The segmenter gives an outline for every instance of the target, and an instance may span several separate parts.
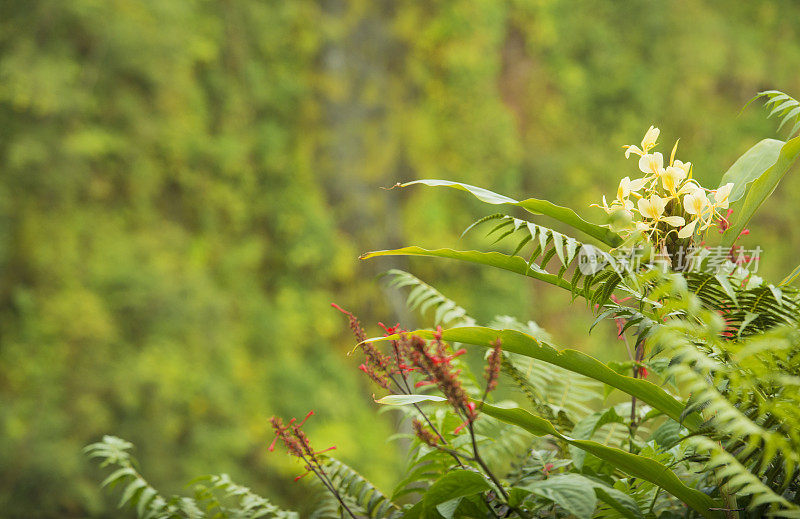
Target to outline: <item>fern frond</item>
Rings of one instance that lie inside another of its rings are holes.
[[[787,489],[800,487],[800,415],[796,412],[800,405],[800,340],[791,329],[778,329],[738,341],[726,341],[704,326],[692,326],[683,323],[664,326],[654,338],[672,362],[667,371],[681,388],[691,393],[694,406],[702,411],[707,420],[706,434],[692,437],[690,443],[699,453],[708,457],[708,466],[717,469],[720,484],[742,496],[750,496],[749,508],[765,504],[794,510],[782,495]]]
[[[582,243],[572,237],[535,223],[500,213],[496,213],[483,218],[472,224],[464,233],[481,224],[496,220],[496,225],[487,233],[487,237],[495,237],[494,244],[511,239],[514,247],[511,256],[519,256],[526,260],[531,270],[548,273],[547,266],[556,258],[557,263],[553,270],[558,279],[563,279],[567,272],[572,271],[570,283],[573,298],[582,295],[593,305],[601,305],[608,299],[622,279],[618,271],[619,266],[613,256],[599,249]],[[596,260],[597,264],[588,267],[580,263],[589,259]],[[522,250],[529,245],[530,253],[522,256]]]
[[[729,332],[735,336],[745,337],[772,329],[777,326],[797,323],[800,318],[800,291],[792,287],[777,287],[773,285],[766,285],[752,278],[748,279],[737,276],[735,272],[726,275],[701,272],[684,274],[688,287],[706,307],[724,311]]]
[[[591,406],[603,392],[603,385],[597,381],[569,371],[554,365],[538,361],[529,357],[505,353],[502,369],[511,379],[514,384],[527,398],[536,411],[550,420],[568,428],[572,427],[574,423],[592,412]],[[491,328],[516,330],[532,336],[538,340],[545,342],[551,342],[551,336],[533,321],[522,323],[510,316],[497,316],[490,325]]]
[[[421,443],[416,437],[412,437],[412,447],[409,451],[407,466],[404,472],[404,478],[397,483],[392,493],[392,500],[396,501],[410,494],[422,494],[439,478],[455,468],[457,464],[450,455]],[[459,418],[443,409],[437,409],[432,413],[428,413],[428,417],[436,428],[445,438],[451,448],[458,450],[465,447],[466,435],[457,436],[454,432],[462,423]],[[406,410],[408,416],[414,416],[410,410]],[[469,455],[469,451],[465,449],[464,454]]]
[[[747,103],[748,105],[756,99],[763,99],[765,108],[769,110],[768,118],[775,116],[780,120],[778,131],[786,125],[791,123],[795,123],[787,136],[792,137],[800,128],[800,103],[792,97],[787,94],[777,90],[769,90],[760,92]]]
[[[390,278],[387,286],[399,289],[406,287],[411,287],[407,299],[406,304],[410,311],[417,311],[424,316],[428,310],[433,310],[434,322],[434,327],[439,325],[451,327],[475,325],[475,320],[468,315],[465,309],[460,306],[454,301],[445,296],[435,288],[410,273],[397,269],[391,269],[384,274]]]
[[[747,496],[751,498],[748,508],[752,509],[764,505],[771,505],[774,513],[780,509],[785,512],[790,510],[800,514],[800,508],[778,494],[737,460],[734,456],[727,452],[716,442],[704,436],[696,436],[685,441],[698,452],[706,453],[709,457],[707,464],[708,469],[717,469],[717,475],[726,485],[730,492],[742,496]]]
[[[503,364],[503,370],[526,396],[534,408],[543,416],[563,426],[571,427],[574,423],[592,412],[591,406],[603,393],[603,385],[597,381],[544,362],[529,358],[508,353],[508,357]]]
[[[329,458],[324,466],[326,474],[332,486],[348,503],[348,507],[352,507],[355,512],[371,519],[390,519],[402,517],[401,509],[365,478],[349,466],[333,458]]]
[[[102,486],[124,485],[119,507],[135,507],[137,515],[140,519],[203,519],[209,517],[226,517],[238,519],[272,518],[281,519],[300,519],[297,513],[283,510],[274,505],[266,499],[253,493],[250,489],[236,484],[226,474],[197,479],[209,483],[195,485],[195,498],[176,496],[165,498],[134,468],[135,462],[128,451],[134,447],[130,442],[111,436],[104,436],[102,441],[88,446],[83,451],[91,458],[99,458],[103,467],[111,465],[119,467],[103,481]],[[216,496],[217,492],[223,494],[221,498]],[[233,505],[226,503],[232,501]]]

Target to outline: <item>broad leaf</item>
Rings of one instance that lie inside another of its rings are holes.
[[[760,175],[752,184],[745,198],[736,221],[722,236],[721,246],[725,248],[731,247],[757,210],[775,189],[782,178],[788,171],[800,153],[800,137],[796,137],[783,144],[776,162]]]
[[[591,519],[595,509],[597,501],[594,489],[594,484],[586,478],[577,474],[565,474],[550,477],[546,479],[534,482],[527,487],[533,493],[549,500],[557,504],[580,519]]]
[[[595,432],[604,425],[611,423],[625,423],[623,418],[619,415],[613,407],[603,411],[599,411],[584,418],[577,423],[571,432],[571,436],[577,439],[591,439]],[[576,447],[571,446],[570,451],[575,467],[581,470],[585,457],[585,451]]]
[[[669,468],[654,460],[588,440],[579,440],[563,435],[548,421],[520,408],[507,409],[484,404],[481,410],[486,414],[503,421],[520,427],[537,436],[552,435],[572,445],[579,447],[596,456],[610,463],[619,470],[635,477],[646,480],[662,488],[686,504],[704,517],[711,518],[720,518],[721,514],[710,509],[720,507],[717,503],[704,493],[686,486]]]
[[[629,519],[642,519],[643,515],[636,501],[629,495],[617,489],[603,485],[597,484],[595,487],[595,492],[598,498],[613,508],[621,515]]]
[[[423,500],[423,506],[426,511],[436,509],[438,505],[442,504],[457,498],[469,496],[490,490],[491,488],[489,484],[483,476],[479,473],[467,470],[453,470],[440,478],[431,486],[425,494]]]
[[[436,187],[440,186],[454,188],[468,192],[485,203],[496,205],[512,205],[521,207],[534,214],[542,214],[548,216],[577,229],[611,247],[615,247],[621,244],[622,240],[616,233],[604,227],[589,222],[580,217],[575,211],[566,207],[556,205],[548,201],[531,198],[521,201],[475,186],[451,181],[431,179],[423,179],[402,184],[402,187],[418,184]]]
[[[734,186],[728,200],[732,203],[740,199],[745,194],[747,185],[755,180],[777,161],[781,149],[785,142],[774,139],[764,139],[752,147],[739,157],[723,176],[719,186],[732,182]]]
[[[677,422],[673,420],[667,420],[651,434],[651,439],[657,443],[662,448],[666,450],[671,448],[680,442],[681,438],[681,425]]]

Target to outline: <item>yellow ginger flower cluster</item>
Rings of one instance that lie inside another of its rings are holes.
[[[689,238],[707,229],[716,221],[725,220],[719,211],[729,208],[729,197],[734,184],[729,183],[715,190],[704,189],[692,177],[692,164],[675,159],[678,142],[673,148],[668,165],[664,168],[664,156],[659,152],[650,152],[656,146],[660,130],[651,126],[645,134],[640,147],[635,145],[624,145],[626,159],[633,154],[639,156],[638,165],[643,177],[632,180],[626,176],[620,182],[616,197],[609,206],[604,196],[602,205],[594,205],[603,209],[617,221],[616,228],[623,236],[629,236],[636,231],[648,234],[651,239],[659,239],[674,231],[680,239]]]

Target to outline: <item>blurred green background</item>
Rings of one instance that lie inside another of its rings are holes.
[[[638,143],[650,123],[662,128],[661,152],[681,136],[680,158],[692,161],[700,181],[713,186],[736,157],[761,138],[775,136],[775,123],[755,106],[736,114],[756,91],[774,87],[800,96],[800,3],[790,2],[476,0],[417,2],[398,0],[5,0],[0,3],[0,517],[121,517],[97,486],[101,471],[81,455],[81,447],[107,433],[134,441],[145,475],[164,491],[179,491],[190,477],[223,471],[284,506],[301,506],[309,489],[290,479],[300,468],[284,455],[267,453],[269,415],[302,416],[309,408],[318,411],[307,427],[317,447],[338,446],[337,455],[388,489],[403,465],[398,445],[384,441],[395,428],[390,415],[376,413],[371,387],[346,352],[353,346],[344,319],[328,306],[334,301],[358,313],[364,322],[427,323],[404,312],[402,295],[383,289],[376,275],[390,267],[407,268],[451,296],[483,322],[500,313],[540,322],[560,344],[623,358],[610,328],[585,336],[590,321],[584,308],[567,310],[568,297],[498,271],[433,260],[357,261],[360,252],[409,244],[469,247],[481,241],[478,234],[458,244],[458,234],[475,218],[494,212],[460,193],[420,188],[386,191],[378,188],[414,178],[445,178],[480,185],[512,196],[546,198],[598,217],[587,206],[615,190],[619,178],[638,171],[619,146]],[[761,274],[778,277],[796,265],[800,238],[797,176],[788,178],[752,227],[750,242],[765,248]]]

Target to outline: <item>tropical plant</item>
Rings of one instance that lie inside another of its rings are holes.
[[[413,255],[449,258],[497,267],[553,284],[587,300],[597,310],[598,320],[614,319],[630,354],[627,364],[606,364],[574,350],[559,350],[513,326],[480,327],[469,324],[437,332],[418,330],[412,336],[490,348],[502,343],[505,371],[526,396],[527,406],[490,405],[481,397],[475,403],[484,414],[569,446],[559,452],[566,463],[557,470],[571,483],[599,474],[585,463],[587,455],[611,466],[606,482],[640,503],[635,513],[662,515],[685,506],[705,518],[744,511],[750,514],[798,515],[799,457],[797,403],[798,365],[797,318],[798,292],[788,285],[795,273],[779,284],[767,284],[752,271],[758,259],[734,244],[746,225],[800,153],[800,140],[763,140],[743,155],[722,177],[719,188],[706,190],[693,178],[691,163],[676,159],[677,142],[666,165],[662,154],[653,151],[660,131],[651,126],[639,146],[626,146],[626,156],[639,155],[640,179],[622,178],[614,202],[599,205],[608,216],[605,222],[593,224],[567,208],[536,199],[516,200],[475,186],[439,180],[423,180],[406,183],[458,188],[489,204],[521,207],[536,215],[549,216],[587,235],[594,243],[583,243],[542,225],[501,213],[487,216],[473,225],[496,222],[488,234],[497,240],[515,238],[513,251],[404,248],[366,254],[364,258],[388,255]],[[532,387],[537,382],[553,387],[546,377],[519,369],[517,357],[528,357],[627,393],[632,400],[581,417],[575,410],[560,417]],[[504,504],[520,517],[537,509],[532,488],[507,479],[508,488],[529,496],[520,500],[507,496]],[[782,118],[781,127],[798,115],[797,102],[780,92],[759,93]],[[443,305],[443,313],[458,306],[418,284],[409,297],[410,307]],[[583,510],[555,490],[546,497],[571,514],[590,517],[596,509]],[[594,441],[602,427],[624,424],[626,431],[605,431],[605,442]],[[712,226],[720,230],[720,245],[710,246]],[[572,500],[590,502],[584,487]],[[661,387],[644,379],[649,376],[661,379]],[[531,255],[519,255],[532,242]],[[557,258],[556,270],[547,269],[552,259]],[[646,425],[655,427],[651,434],[644,436]],[[572,281],[564,279],[571,269]]]
[[[540,224],[500,212],[480,219],[466,230],[492,222],[493,245],[514,238],[512,251],[407,248],[370,252],[362,258],[399,255],[440,257],[496,267],[557,286],[584,300],[597,315],[596,322],[612,320],[629,355],[625,361],[603,362],[580,351],[553,347],[550,335],[535,324],[500,315],[483,327],[454,301],[410,273],[389,271],[390,286],[409,289],[407,305],[425,315],[433,311],[434,328],[411,331],[383,324],[384,336],[371,339],[353,314],[334,305],[346,315],[365,359],[360,368],[386,395],[375,400],[406,417],[411,431],[396,438],[410,442],[409,466],[404,478],[390,496],[381,492],[355,472],[312,448],[299,422],[272,418],[276,437],[334,497],[320,508],[319,516],[435,518],[534,517],[800,517],[800,330],[798,323],[800,292],[789,286],[798,269],[774,285],[755,275],[760,250],[750,254],[736,243],[753,214],[775,188],[800,153],[800,138],[760,141],[731,166],[716,189],[706,190],[692,176],[692,164],[676,159],[677,143],[666,165],[660,153],[653,151],[660,131],[651,126],[639,146],[626,146],[626,156],[638,154],[641,179],[622,178],[614,202],[601,201],[606,219],[594,223],[568,208],[531,197],[521,201],[467,184],[438,180],[422,180],[401,184],[456,188],[488,204],[521,208],[536,216],[548,216],[584,234],[585,242]],[[784,93],[761,93],[785,120],[795,118],[797,103]],[[150,487],[136,479],[127,500]],[[719,245],[712,245],[714,227],[718,228]],[[484,376],[475,375],[483,358]]]

